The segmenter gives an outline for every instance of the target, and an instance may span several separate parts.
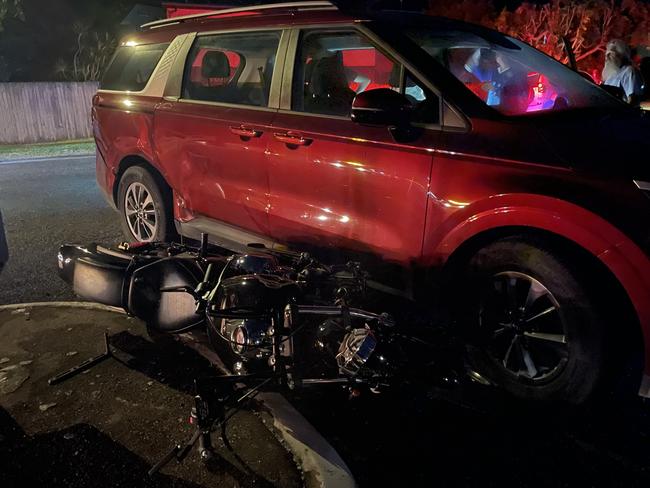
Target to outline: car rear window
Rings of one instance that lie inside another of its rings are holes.
[[[100,89],[120,91],[140,91],[144,89],[155,68],[166,49],[169,45],[167,42],[160,44],[154,44],[131,46],[127,45],[119,47],[100,84]]]
[[[187,59],[183,87],[183,98],[187,100],[254,106],[267,106],[275,64],[275,60],[281,35],[281,31],[255,31],[249,32],[221,34],[201,36],[197,38]]]

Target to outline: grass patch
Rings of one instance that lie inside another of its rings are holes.
[[[95,150],[95,144],[93,139],[83,139],[79,140],[73,140],[45,143],[18,145],[0,145],[0,161],[6,161],[47,157],[52,157],[73,155],[94,154]]]

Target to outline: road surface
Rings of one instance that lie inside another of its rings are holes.
[[[67,300],[74,298],[68,286],[58,278],[56,270],[56,256],[59,245],[65,242],[85,243],[94,241],[108,243],[121,241],[121,232],[117,215],[104,200],[95,180],[95,167],[94,156],[75,156],[8,163],[0,163],[0,205],[6,229],[10,254],[9,262],[0,276],[0,304],[40,301]]]

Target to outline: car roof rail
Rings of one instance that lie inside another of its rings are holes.
[[[216,17],[249,12],[284,9],[291,9],[308,10],[312,9],[319,10],[324,10],[337,9],[336,5],[329,1],[303,1],[301,2],[291,2],[260,5],[214,10],[188,15],[168,18],[150,22],[141,25],[141,29],[149,28],[153,28],[180,23],[192,20],[210,17]]]

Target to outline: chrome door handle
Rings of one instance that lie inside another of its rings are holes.
[[[289,145],[304,146],[310,145],[313,139],[306,138],[299,134],[289,132],[287,133],[274,133],[275,139],[279,141]]]
[[[230,130],[232,133],[241,137],[252,138],[257,138],[262,135],[262,131],[261,131],[243,126],[230,126]]]

